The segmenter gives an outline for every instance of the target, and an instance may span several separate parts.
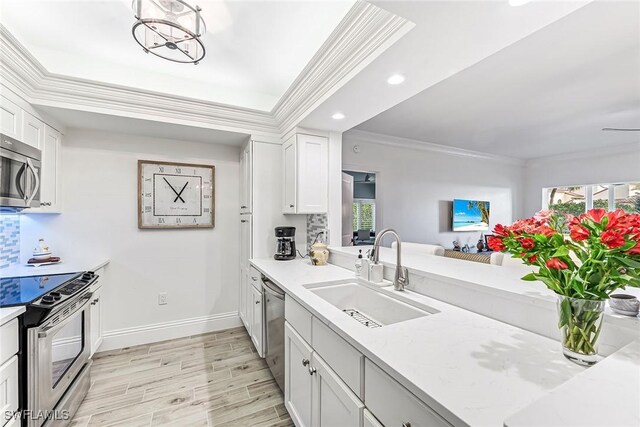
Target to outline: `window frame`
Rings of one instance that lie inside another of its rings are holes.
[[[571,187],[584,187],[585,195],[585,212],[593,209],[593,191],[595,187],[607,187],[608,195],[608,211],[615,211],[615,186],[620,185],[631,185],[640,183],[640,179],[636,182],[625,182],[603,183],[590,184],[568,185],[561,185],[542,188],[542,210],[546,210],[549,209],[549,191],[554,188]]]

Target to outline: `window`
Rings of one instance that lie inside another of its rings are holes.
[[[362,230],[370,230],[375,231],[375,201],[370,199],[354,199],[353,208],[353,231]]]
[[[602,184],[548,188],[544,189],[543,209],[552,209],[560,213],[578,215],[592,208],[602,208],[608,210],[622,209],[628,212],[640,213],[640,183],[624,183],[622,184]]]

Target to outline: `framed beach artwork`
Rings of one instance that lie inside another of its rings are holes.
[[[453,231],[489,231],[490,202],[486,201],[467,200],[461,199],[455,199],[453,202],[453,220],[452,227]]]

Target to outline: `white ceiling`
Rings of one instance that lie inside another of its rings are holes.
[[[130,33],[134,18],[130,0],[0,0],[0,21],[50,72],[65,75],[259,110],[270,111],[303,69],[351,7],[356,0],[316,1],[246,1],[196,0],[190,2],[202,7],[207,29],[203,39],[207,53],[199,65],[174,63],[143,52]]]
[[[640,143],[640,132],[601,132],[602,127],[623,127],[640,128],[640,2],[593,2],[485,59],[473,66],[450,77],[356,127],[363,130],[460,148],[525,159],[586,150],[606,146]]]

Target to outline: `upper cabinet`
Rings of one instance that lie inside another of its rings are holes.
[[[25,111],[23,111],[22,134],[21,141],[34,147],[42,150],[44,145],[45,131],[45,125],[42,121]]]
[[[323,213],[327,212],[328,186],[328,139],[324,137],[301,134],[295,134],[282,145],[283,169],[283,202],[282,211],[286,214],[302,214]]]
[[[249,141],[243,149],[241,153],[240,165],[241,173],[241,183],[240,212],[242,214],[252,213],[252,193],[253,189],[252,182],[252,141]]]
[[[42,152],[41,191],[41,206],[40,210],[43,212],[61,212],[61,179],[60,175],[61,163],[61,133],[45,124],[45,129],[43,145],[41,148]]]
[[[23,110],[12,102],[4,97],[1,97],[0,110],[0,133],[19,140],[22,140],[22,118]]]

